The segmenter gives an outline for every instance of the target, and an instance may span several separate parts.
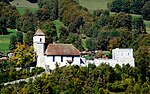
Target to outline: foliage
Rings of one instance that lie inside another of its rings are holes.
[[[5,94],[8,92],[12,93],[10,92],[35,93],[42,93],[46,94],[49,93],[54,94],[63,93],[67,93],[84,94],[91,93],[89,94],[103,93],[101,94],[118,93],[140,93],[144,94],[149,92],[150,86],[149,87],[149,82],[145,82],[144,84],[139,83],[134,80],[136,76],[140,74],[141,73],[136,73],[134,77],[132,74],[136,71],[131,71],[134,70],[138,67],[136,67],[134,68],[127,65],[125,65],[122,67],[121,67],[118,65],[117,64],[115,68],[110,67],[109,65],[103,64],[102,64],[97,67],[95,65],[91,64],[89,64],[88,67],[71,66],[65,67],[60,68],[60,67],[52,71],[50,75],[46,74],[42,75],[41,77],[37,78],[34,80],[30,80],[29,82],[25,83],[21,82],[16,85],[2,86],[0,93],[1,92],[6,92],[3,94]],[[120,76],[120,77],[118,76],[119,74]]]
[[[15,35],[15,33],[11,34],[10,35],[9,49],[12,50],[16,48],[16,44],[19,43],[23,44],[21,43],[23,43],[23,33],[19,31],[17,31]]]
[[[33,42],[33,37],[35,33],[34,31],[28,31],[25,35],[24,41],[26,45],[27,44],[28,46],[32,46]]]
[[[146,80],[146,76],[150,77],[148,76],[149,74],[149,70],[150,60],[149,62],[150,58],[150,47],[148,46],[141,46],[141,48],[140,46],[136,52],[137,58],[136,59],[136,63],[139,68],[141,71],[141,81],[144,83]]]
[[[56,42],[58,38],[57,35],[56,28],[53,22],[49,22],[45,23],[42,27],[44,28],[44,32],[46,36],[46,43],[48,44],[49,43]]]
[[[1,3],[0,1],[0,19],[3,19],[1,18],[5,19],[6,23],[5,29],[7,26],[7,28],[11,28],[12,29],[16,28],[16,19],[20,16],[18,11],[17,10],[15,6],[12,6],[8,4],[4,3]]]
[[[24,69],[17,67],[16,68],[16,64],[12,62],[6,61],[4,61],[0,63],[0,69],[1,67],[0,71],[0,75],[1,77],[0,81],[1,85],[3,83],[9,82],[20,79],[24,79],[41,73],[45,70],[43,68],[39,67],[32,68],[31,72],[29,68],[29,71],[28,69]]]
[[[6,19],[4,18],[0,18],[0,35],[3,35],[9,33],[7,32],[6,23]]]
[[[19,43],[23,43],[23,33],[19,31],[17,33],[16,31],[17,41]]]
[[[150,2],[146,2],[142,8],[142,15],[144,19],[149,20],[150,20],[150,11],[149,13],[150,6]]]
[[[108,4],[108,8],[113,12],[120,12],[131,13],[138,14],[142,15],[145,20],[150,20],[149,17],[149,13],[150,15],[149,11],[149,7],[150,3],[149,0],[113,0],[112,2]]]
[[[34,51],[33,46],[27,46],[26,44],[22,44],[18,43],[16,46],[16,50],[15,48],[14,53],[16,55],[12,56],[11,61],[16,62],[17,65],[23,67],[29,67],[31,63],[35,61],[35,55]]]
[[[12,50],[16,48],[17,40],[17,38],[15,34],[11,34],[10,37],[9,49]]]
[[[43,8],[43,12],[46,8],[47,14],[48,12],[47,17],[48,15],[51,20],[56,20],[58,17],[58,0],[38,0],[38,4],[41,9]],[[45,12],[45,14],[46,14],[46,13]]]

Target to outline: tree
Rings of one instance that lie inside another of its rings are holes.
[[[148,70],[150,70],[149,65],[150,67],[150,60],[149,62],[150,58],[150,47],[148,46],[141,46],[141,48],[140,46],[136,52],[136,58],[135,59],[136,65],[141,71],[141,75],[142,73],[141,77],[141,81],[144,83],[146,80],[146,78]]]
[[[17,62],[16,63],[17,66],[25,67],[29,67],[32,62],[35,61],[35,55],[33,46],[27,46],[26,44],[22,44],[18,43],[16,46],[16,50],[15,48],[14,53],[16,55],[12,56],[11,61]]]
[[[87,49],[91,51],[95,49],[94,46],[94,44],[93,39],[87,39],[86,41],[86,45]]]
[[[65,41],[65,43],[71,43],[72,44],[80,50],[83,50],[81,43],[81,39],[79,35],[76,33],[69,33],[69,35]]]
[[[16,35],[12,34],[11,33],[10,38],[9,49],[12,50],[16,48],[17,40],[17,39]]]
[[[50,18],[50,10],[49,12],[48,8],[42,8],[38,9],[35,13],[35,18],[40,21],[49,20]]]
[[[39,9],[37,12],[40,14],[41,11],[41,14],[43,14],[43,16],[48,17],[49,15],[49,19],[52,20],[56,20],[58,17],[58,0],[38,0],[38,4],[40,8],[41,8],[39,12]],[[45,13],[43,10],[42,10],[41,9],[46,9]],[[43,12],[44,13],[42,13],[42,12]]]
[[[45,23],[42,27],[44,30],[44,32],[46,36],[46,43],[48,44],[49,43],[56,42],[58,38],[57,35],[56,28],[53,22],[49,22]]]
[[[83,27],[84,22],[82,17],[75,17],[77,18],[73,21],[75,22],[71,22],[68,27],[68,29],[70,32],[79,33],[79,30],[82,25]]]
[[[0,18],[0,35],[8,34],[7,33],[6,20],[5,18]]]
[[[118,39],[117,38],[113,38],[109,40],[109,43],[108,48],[110,52],[112,49],[118,48]]]
[[[144,19],[149,20],[150,20],[150,10],[149,12],[150,8],[150,2],[146,2],[142,8],[142,15]]]
[[[142,0],[133,0],[135,1],[132,0],[131,7],[130,8],[130,12],[136,14],[141,14],[141,10],[143,6],[143,4]]]
[[[36,27],[37,22],[33,14],[30,10],[26,10],[24,15],[21,17],[20,18],[18,21],[17,27],[20,29],[21,26],[21,31],[24,31],[22,32],[27,33],[29,31],[34,31]]]
[[[132,20],[131,22],[132,18],[131,15],[130,15],[123,13],[119,13],[118,15],[114,16],[113,22],[112,25],[114,28],[121,28],[119,27],[128,28],[126,29],[131,30],[132,28],[132,23],[131,25]]]
[[[21,31],[17,31],[19,32],[16,32],[17,40],[17,42],[22,43],[23,43],[23,33]]]
[[[54,91],[53,90],[50,83],[48,81],[48,77],[46,76],[48,76],[46,73],[45,75],[41,75],[43,76],[38,78],[33,82],[34,93],[37,94],[50,94]]]
[[[6,22],[6,27],[9,28],[13,29],[16,28],[16,19],[19,18],[20,15],[18,11],[15,6],[11,6],[10,4],[2,3],[0,3],[0,18],[5,18]],[[10,0],[8,0],[8,1],[9,1]]]
[[[138,17],[140,18],[134,18],[133,21],[132,25],[133,29],[137,30],[136,31],[137,36],[138,35],[141,34],[145,34],[146,32],[146,26],[142,17]]]
[[[34,31],[28,31],[25,35],[24,41],[26,45],[27,44],[29,46],[31,46],[33,43],[33,37],[35,33]]]
[[[61,26],[59,30],[60,32],[59,42],[62,43],[64,43],[69,34],[69,32],[67,28],[63,26]]]
[[[123,7],[123,0],[114,0],[114,1],[110,3],[107,5],[109,9],[113,12],[120,12],[121,10],[122,5]]]

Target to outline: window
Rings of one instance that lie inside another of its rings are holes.
[[[130,55],[128,52],[128,57]]]
[[[53,62],[55,62],[55,56],[53,56]]]
[[[63,56],[61,56],[61,62],[63,62]]]
[[[72,61],[74,61],[74,56],[72,56]]]
[[[41,37],[40,39],[40,43],[42,41]]]

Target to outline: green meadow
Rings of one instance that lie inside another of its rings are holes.
[[[19,13],[23,14],[25,11],[27,9],[32,10],[30,11],[35,12],[38,8],[38,7],[37,3],[31,3],[26,0],[15,0],[9,3],[12,4],[10,5],[16,6],[18,11],[19,11]]]
[[[4,55],[8,54],[6,53],[9,52],[9,46],[10,38],[10,34],[15,33],[17,31],[13,29],[8,29],[9,34],[5,35],[0,35],[0,52],[4,53]]]
[[[24,11],[28,9],[32,12],[34,12],[38,9],[37,8],[33,8],[21,7],[17,7],[17,11],[18,10],[20,14],[24,14],[26,12]]]
[[[91,12],[92,12],[97,9],[107,9],[107,4],[113,0],[87,0],[89,1],[85,0],[79,0],[79,4],[84,7],[85,7]]]

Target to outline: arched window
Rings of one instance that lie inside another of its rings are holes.
[[[41,37],[40,39],[40,43],[42,41]]]

